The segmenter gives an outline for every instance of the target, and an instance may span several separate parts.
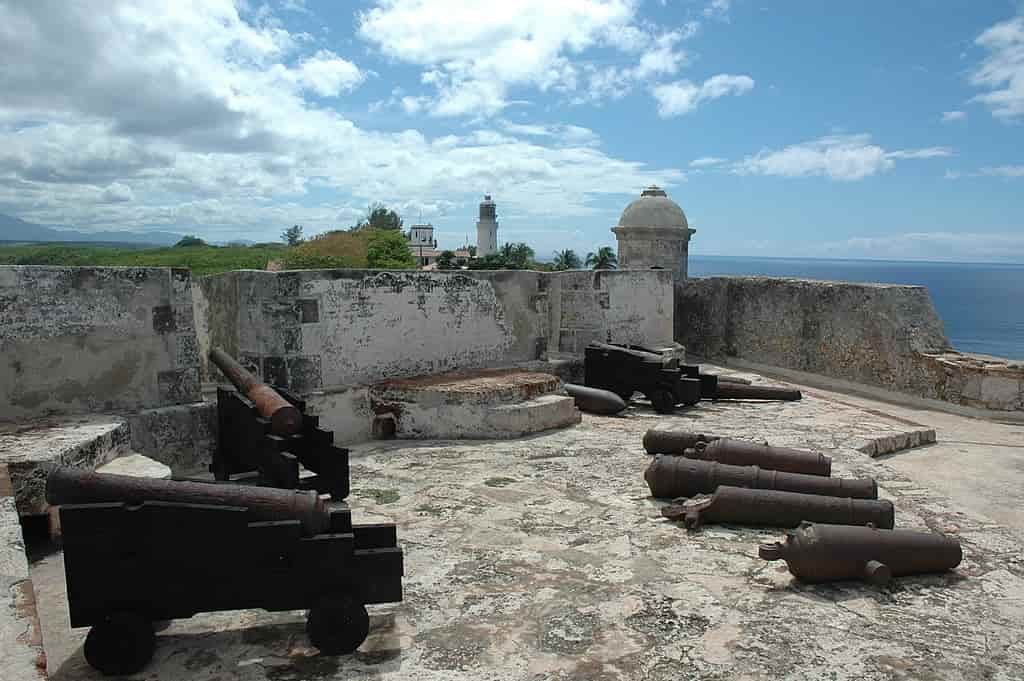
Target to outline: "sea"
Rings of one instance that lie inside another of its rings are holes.
[[[946,335],[957,350],[1020,360],[1024,360],[1024,264],[966,263],[903,261],[703,256],[690,254],[689,259],[689,277],[699,277],[717,275],[757,275],[855,282],[876,282],[926,286],[937,311],[944,323]]]

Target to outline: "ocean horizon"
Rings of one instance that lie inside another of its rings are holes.
[[[871,259],[807,258],[695,255],[689,257],[689,277],[700,277],[723,275],[753,275],[838,281],[918,285],[926,287],[951,343],[958,350],[1024,361],[1024,263],[875,260]]]

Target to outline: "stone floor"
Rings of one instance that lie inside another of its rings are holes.
[[[946,497],[888,459],[873,459],[855,449],[867,439],[914,426],[875,403],[859,403],[812,391],[796,403],[707,403],[665,418],[638,404],[615,418],[586,416],[580,425],[511,441],[397,441],[369,443],[352,448],[352,503],[360,520],[396,521],[406,558],[405,602],[372,608],[371,637],[353,657],[321,657],[307,645],[301,613],[268,614],[257,611],[202,615],[173,623],[159,635],[156,658],[138,679],[197,681],[355,679],[444,679],[531,680],[842,679],[1012,680],[1024,678],[1024,571],[1020,538],[983,512]],[[883,589],[852,583],[808,586],[793,582],[782,565],[757,559],[757,544],[781,536],[779,531],[717,526],[690,534],[659,516],[660,503],[648,497],[641,474],[648,460],[641,446],[642,432],[654,425],[768,440],[776,444],[821,449],[834,457],[834,475],[875,475],[883,495],[896,503],[898,527],[954,532],[964,545],[965,560],[953,574],[902,579]],[[81,658],[81,631],[68,631],[59,553],[35,562],[33,572],[52,680],[69,681],[100,678]],[[926,458],[929,447],[912,452]]]

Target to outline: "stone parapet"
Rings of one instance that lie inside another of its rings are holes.
[[[709,358],[735,358],[770,366],[801,371],[965,406],[1004,411],[1023,410],[1024,369],[1009,361],[961,354],[952,349],[925,287],[761,277],[708,277],[676,283],[675,338],[694,354]]]

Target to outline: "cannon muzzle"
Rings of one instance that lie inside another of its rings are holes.
[[[46,499],[51,505],[109,503],[139,504],[152,501],[189,504],[228,506],[246,508],[250,521],[299,520],[305,536],[312,536],[329,529],[330,515],[327,506],[330,495],[319,495],[313,491],[298,491],[241,485],[154,479],[92,472],[74,468],[60,467],[49,473],[46,484]]]

